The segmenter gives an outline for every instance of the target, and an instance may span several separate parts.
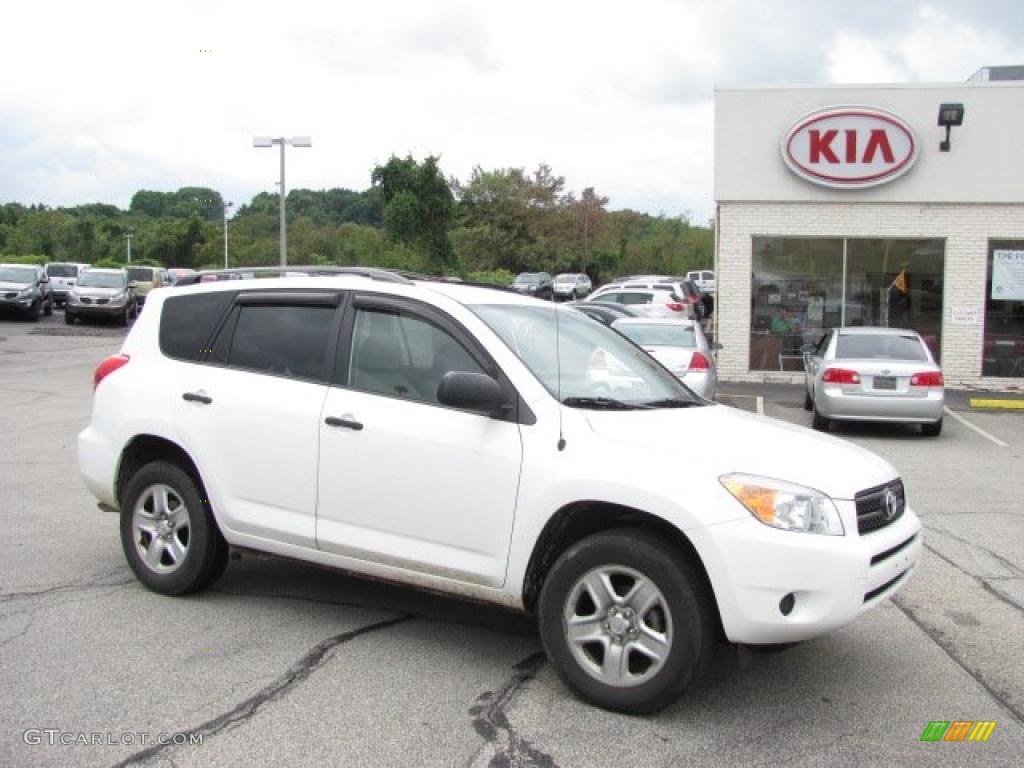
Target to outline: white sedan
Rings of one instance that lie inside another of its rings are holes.
[[[714,400],[716,390],[717,372],[713,351],[700,325],[692,321],[646,318],[623,318],[612,322],[612,328],[628,338],[647,352],[696,393],[708,400]]]

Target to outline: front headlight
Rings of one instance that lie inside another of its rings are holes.
[[[30,297],[35,289],[31,285],[19,291],[17,295],[17,298],[21,299]]]
[[[736,499],[762,523],[784,530],[841,536],[845,533],[838,510],[831,498],[814,489],[770,478],[740,474],[731,474],[720,477],[720,482]]]
[[[119,305],[124,303],[127,299],[127,294],[123,292],[118,294],[113,295],[110,299],[110,304],[115,305]]]

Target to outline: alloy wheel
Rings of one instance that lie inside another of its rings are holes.
[[[137,553],[144,564],[155,573],[167,574],[175,571],[181,566],[188,554],[191,530],[189,511],[182,498],[171,486],[164,484],[155,484],[147,487],[138,498],[132,513],[132,533]]]

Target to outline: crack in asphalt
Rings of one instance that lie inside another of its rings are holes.
[[[936,550],[925,542],[923,547],[961,573],[977,582],[984,590],[1000,601],[1019,612],[1024,612],[1024,607],[1009,597],[1004,595],[996,589],[989,583],[990,579],[986,577],[982,577],[971,573],[946,556]]]
[[[988,555],[1001,564],[1012,573],[1019,577],[1024,577],[1024,571],[1015,563],[987,548],[958,536],[941,528],[935,527],[929,527],[929,531],[938,533],[966,546],[983,552]]]
[[[525,685],[534,678],[546,659],[543,653],[538,652],[521,661],[513,667],[514,673],[496,692],[488,691],[481,694],[468,712],[472,717],[472,727],[485,741],[485,745],[470,758],[466,766],[472,765],[482,750],[489,745],[495,751],[488,764],[489,768],[558,768],[552,756],[534,747],[532,743],[518,734],[509,721],[505,710]]]
[[[111,576],[122,573],[122,569],[102,575],[91,581],[75,584],[68,584],[58,585],[38,590],[31,590],[18,592],[0,593],[0,603],[5,603],[41,597],[64,592],[70,592],[109,587],[121,587],[132,583],[136,580],[131,576],[123,577],[114,581],[109,580]]]
[[[333,657],[333,651],[339,646],[363,635],[385,629],[410,620],[412,616],[404,614],[396,617],[367,625],[332,636],[318,643],[282,675],[252,696],[244,700],[225,712],[193,728],[180,732],[189,737],[202,735],[204,739],[242,725],[254,717],[261,708],[287,695],[291,689],[304,681]],[[114,768],[144,764],[155,758],[169,759],[166,753],[179,749],[182,745],[171,743],[150,747],[135,753],[115,764]]]
[[[1009,701],[1005,692],[998,690],[988,683],[980,673],[973,670],[957,655],[953,643],[949,641],[937,630],[929,626],[909,606],[904,604],[899,594],[892,596],[893,603],[951,659],[969,675],[994,699],[1006,709],[1019,723],[1024,724],[1024,712]]]

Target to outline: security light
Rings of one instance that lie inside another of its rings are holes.
[[[947,152],[950,148],[950,131],[951,127],[962,125],[965,111],[963,103],[945,103],[940,105],[938,120],[938,125],[946,129],[945,139],[940,144],[940,151]]]
[[[273,145],[273,141],[271,137],[262,136],[258,136],[253,138],[253,147],[265,147],[269,148]]]

